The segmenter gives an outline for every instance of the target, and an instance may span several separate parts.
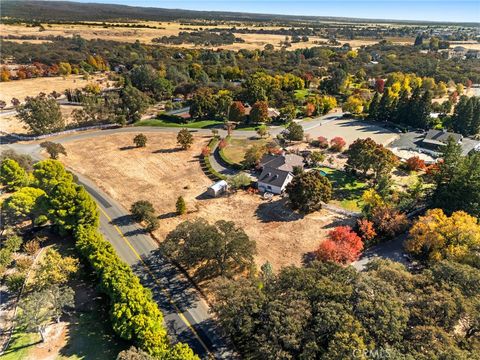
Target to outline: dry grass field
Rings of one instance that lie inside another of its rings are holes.
[[[190,150],[186,151],[177,150],[175,134],[163,133],[146,133],[148,137],[148,144],[146,148],[138,148],[122,149],[132,144],[133,134],[119,134],[68,143],[64,144],[69,156],[62,159],[68,166],[90,178],[111,196],[119,201],[127,209],[137,200],[146,199],[153,203],[159,215],[160,227],[156,232],[157,238],[162,239],[183,220],[203,217],[212,222],[221,219],[234,221],[238,225],[244,228],[248,235],[257,242],[258,255],[255,262],[260,265],[269,260],[276,269],[291,264],[300,265],[304,255],[315,249],[333,223],[343,223],[346,219],[326,211],[317,212],[304,217],[292,213],[281,200],[276,199],[272,202],[262,200],[260,196],[239,192],[230,196],[213,199],[203,197],[204,193],[211,182],[202,172],[197,157],[203,145],[208,141],[208,137],[196,135],[194,144]],[[186,199],[188,214],[180,217],[174,214],[176,198],[181,195]]]
[[[2,34],[20,36],[24,35],[31,36],[61,36],[70,37],[74,35],[80,35],[87,40],[100,38],[107,40],[126,42],[134,42],[138,40],[143,43],[152,44],[152,39],[158,37],[164,36],[177,35],[181,31],[189,31],[212,28],[214,29],[217,27],[205,25],[182,25],[178,22],[152,22],[145,21],[138,23],[158,27],[160,29],[144,28],[112,27],[105,27],[101,24],[96,25],[66,24],[50,24],[45,26],[45,30],[40,32],[38,27],[27,27],[23,25],[12,25],[0,24],[0,31]],[[213,49],[220,48],[233,50],[246,49],[261,49],[267,44],[271,44],[280,49],[280,42],[285,40],[285,36],[281,35],[265,34],[236,34],[236,36],[245,40],[245,43],[237,43],[215,47],[207,47]],[[316,46],[315,41],[325,42],[328,39],[317,37],[310,37],[308,42],[293,43],[289,50]],[[345,40],[339,39],[342,44],[348,42],[354,49],[363,45],[377,44],[378,40]],[[394,38],[390,40],[396,43],[410,43],[414,40],[401,38]],[[192,44],[185,44],[181,45],[167,45],[174,47],[195,48],[196,46]],[[27,40],[27,42],[41,43],[43,40]],[[265,26],[261,29],[274,29],[277,27]],[[239,28],[250,27],[252,26],[247,24],[243,26],[236,26]],[[228,23],[220,27],[231,27]],[[23,40],[10,40],[17,42],[23,42]]]
[[[24,123],[23,123],[14,115],[16,114],[10,114],[0,116],[0,131],[2,132],[19,134],[28,135],[28,130],[24,127]],[[79,109],[79,106],[69,106],[61,105],[60,109],[67,126],[72,120],[72,113],[75,109]]]
[[[87,84],[94,82],[107,87],[106,75],[96,75],[90,76],[89,80],[85,80],[82,75],[70,75],[66,77],[59,76],[55,77],[43,77],[20,80],[14,80],[6,82],[0,82],[0,99],[6,102],[7,106],[11,106],[10,100],[14,97],[22,101],[28,96],[35,96],[42,92],[48,94],[55,90],[60,93],[68,89],[84,88]]]

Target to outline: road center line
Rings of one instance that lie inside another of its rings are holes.
[[[135,249],[131,243],[125,236],[118,226],[112,223],[112,220],[108,214],[100,207],[99,208],[100,210],[107,219],[120,235],[135,255],[140,261],[155,282],[160,288],[162,292],[166,295],[169,302],[174,308],[177,314],[180,318],[185,324],[192,332],[210,357],[214,358],[213,354],[209,350],[208,348],[199,335],[188,320],[183,314],[174,302],[171,296],[166,290],[161,283],[152,272],[148,266],[143,260],[139,253]]]

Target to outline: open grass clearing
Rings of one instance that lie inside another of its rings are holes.
[[[159,217],[160,227],[155,232],[156,237],[161,240],[182,221],[202,217],[211,222],[222,220],[229,220],[244,228],[249,237],[256,241],[258,253],[255,258],[256,264],[260,266],[267,261],[271,262],[275,270],[288,265],[301,265],[305,255],[315,250],[324,238],[331,227],[337,224],[350,224],[351,220],[325,210],[302,216],[291,211],[283,199],[276,197],[271,201],[264,200],[258,195],[253,195],[240,191],[229,196],[212,199],[205,197],[206,188],[212,183],[205,175],[201,169],[198,156],[211,137],[195,134],[193,147],[188,151],[177,150],[176,135],[168,133],[151,133],[144,131],[148,139],[147,147],[125,150],[121,149],[132,144],[133,134],[118,134],[65,143],[68,156],[62,159],[68,166],[91,179],[128,210],[134,201],[145,199],[153,203]],[[183,196],[187,205],[187,214],[180,216],[175,215],[175,203],[179,195]]]
[[[243,162],[246,152],[251,146],[256,145],[265,145],[268,143],[268,139],[254,138],[231,138],[229,141],[227,146],[222,150],[224,155],[230,162],[239,164]]]
[[[184,123],[179,123],[162,119],[149,119],[147,120],[142,120],[136,123],[135,122],[135,126],[153,126],[164,127],[185,128],[202,129],[215,127],[223,125],[223,121],[213,120],[204,120],[192,122]]]
[[[329,179],[332,184],[333,190],[333,199],[332,203],[340,206],[347,210],[354,211],[360,211],[360,204],[363,193],[368,187],[366,183],[358,180],[344,171],[325,167],[319,167],[318,169]]]

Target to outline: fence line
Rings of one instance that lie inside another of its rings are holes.
[[[26,136],[0,131],[1,135],[10,136],[18,140],[24,141],[39,140],[61,135],[69,134],[81,131],[96,129],[101,129],[116,128],[122,126],[118,124],[104,124],[102,125],[95,125],[67,130],[59,132],[48,134],[36,136]]]

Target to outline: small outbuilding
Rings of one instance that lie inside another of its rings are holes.
[[[225,193],[228,189],[228,184],[225,180],[221,180],[211,185],[207,190],[207,194],[212,197],[217,197]]]

